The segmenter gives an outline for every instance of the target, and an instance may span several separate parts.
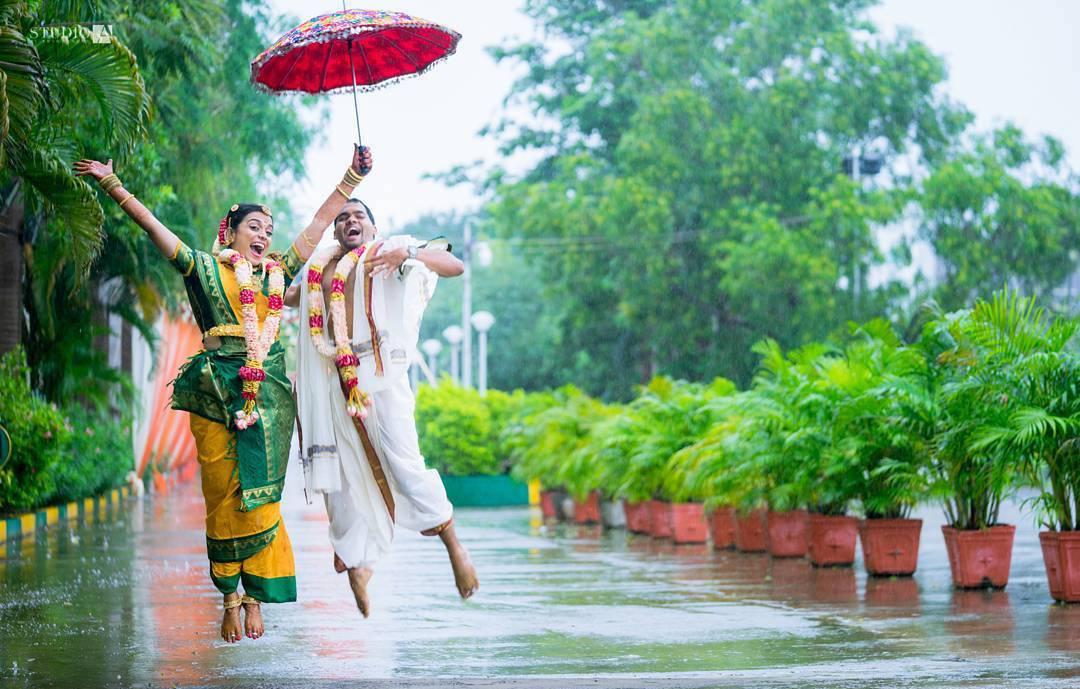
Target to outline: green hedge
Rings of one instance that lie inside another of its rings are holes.
[[[88,497],[120,484],[134,463],[128,419],[113,419],[111,414],[74,406],[64,410],[41,399],[30,388],[25,354],[21,348],[0,356],[0,422],[9,432],[12,442],[12,457],[0,470],[0,513],[23,512],[51,504]]]
[[[421,450],[428,465],[447,475],[457,476],[502,474],[507,470],[505,450],[500,440],[499,431],[513,413],[516,399],[520,397],[520,393],[510,394],[493,390],[483,398],[476,389],[459,387],[448,378],[443,378],[437,387],[425,385],[420,387],[417,395],[416,420]]]

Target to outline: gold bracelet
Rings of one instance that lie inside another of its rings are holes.
[[[342,195],[345,199],[347,202],[350,198],[350,194],[342,190],[340,182],[335,188],[336,191]]]
[[[119,202],[120,209],[121,208],[123,208],[125,204],[134,198],[136,196],[132,193],[129,193],[124,199]]]
[[[302,231],[300,235],[303,239],[308,248],[313,249],[317,246],[317,242],[315,243],[310,242],[305,232]]]
[[[110,173],[110,174],[102,178],[99,182],[100,187],[107,193],[118,187],[122,186],[122,183],[118,177],[114,174]]]
[[[351,167],[346,169],[343,181],[348,183],[352,186],[356,186],[358,184],[364,179],[363,175],[357,174]]]

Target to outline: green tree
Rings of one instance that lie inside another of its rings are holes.
[[[846,321],[879,314],[897,290],[893,285],[870,289],[868,270],[884,261],[873,240],[872,227],[898,217],[912,166],[890,166],[882,189],[859,188],[838,174],[842,158],[856,146],[927,167],[946,157],[970,115],[939,95],[945,72],[943,62],[907,33],[887,40],[866,19],[867,0],[819,2],[772,0],[754,3],[684,0],[645,3],[536,0],[525,6],[544,31],[542,40],[494,50],[495,57],[523,62],[529,69],[511,93],[511,103],[539,116],[501,121],[490,131],[502,137],[505,153],[531,151],[541,159],[520,177],[496,169],[487,180],[495,229],[500,236],[561,238],[565,250],[538,263],[540,275],[562,306],[558,313],[561,348],[579,353],[569,374],[591,392],[620,399],[657,373],[700,380],[723,374],[745,384],[755,368],[748,345],[768,335],[787,348],[840,330]]]
[[[1010,125],[976,139],[972,150],[956,155],[934,169],[922,185],[920,200],[922,215],[921,236],[930,243],[943,266],[945,275],[934,295],[945,309],[963,308],[979,295],[988,293],[1006,284],[1045,303],[1052,303],[1053,293],[1077,268],[1076,246],[1080,240],[1080,189],[1076,175],[1068,168],[1062,143],[1050,137],[1030,142],[1017,127]]]

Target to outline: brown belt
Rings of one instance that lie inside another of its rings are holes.
[[[365,425],[359,417],[350,417],[356,429],[374,477],[391,519],[395,522],[395,505],[393,496],[380,460],[371,441]],[[339,376],[338,379],[343,393],[347,399],[348,392]]]

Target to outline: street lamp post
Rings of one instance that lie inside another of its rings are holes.
[[[443,330],[443,336],[450,346],[450,358],[451,378],[456,384],[461,384],[461,379],[459,373],[459,363],[458,354],[463,338],[463,332],[461,327],[452,324]]]
[[[471,275],[474,261],[483,268],[491,263],[491,251],[485,241],[474,242],[472,234],[472,220],[466,220],[464,227],[464,235],[463,258],[464,268],[462,276],[463,286],[461,326],[461,335],[462,339],[461,384],[466,387],[472,387],[472,299],[471,289],[472,285]]]
[[[478,388],[481,396],[486,395],[487,387],[487,333],[495,322],[495,318],[489,311],[478,311],[471,316],[471,323],[478,333],[478,341],[479,383]]]
[[[427,356],[428,360],[428,366],[430,374],[433,379],[437,380],[437,357],[442,349],[442,343],[436,339],[432,338],[426,340],[421,344],[421,348]]]

